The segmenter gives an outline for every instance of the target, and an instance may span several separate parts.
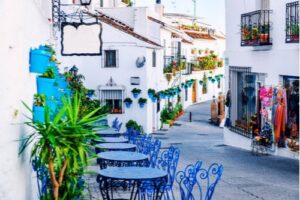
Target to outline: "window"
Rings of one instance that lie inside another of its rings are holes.
[[[156,52],[157,51],[153,50],[152,55],[152,67],[156,67]]]
[[[123,113],[123,90],[100,90],[100,99],[102,103],[106,104],[111,111],[112,114],[119,114]]]
[[[286,5],[286,43],[299,43],[299,1],[294,2],[288,3]]]
[[[104,67],[110,68],[111,67],[117,67],[117,51],[115,50],[105,50],[104,53]]]

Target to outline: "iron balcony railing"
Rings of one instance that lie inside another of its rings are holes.
[[[286,4],[286,43],[299,43],[299,1],[295,1],[297,2],[291,2]]]
[[[268,45],[272,45],[271,35],[270,32],[271,27],[270,14],[273,12],[270,10],[257,10],[259,11],[255,11],[248,13],[242,14],[241,17],[241,46],[255,46]]]

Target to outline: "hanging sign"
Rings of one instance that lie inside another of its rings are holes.
[[[61,28],[62,26],[61,35],[61,54],[64,56],[100,56],[102,51],[102,38],[101,40],[102,29],[101,24],[97,23],[75,23],[63,22]]]

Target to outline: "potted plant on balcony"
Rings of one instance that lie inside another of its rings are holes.
[[[259,31],[258,27],[253,27],[252,30],[251,36],[252,34],[251,42],[252,44],[256,44],[258,41],[259,35]]]
[[[261,30],[259,35],[260,37],[260,43],[265,44],[263,43],[268,43],[269,41],[269,26],[270,28],[269,24],[265,24],[261,26]]]
[[[140,107],[143,108],[145,107],[143,106],[147,103],[147,99],[143,98],[139,98],[138,102]]]
[[[290,29],[291,31],[291,40],[294,41],[299,41],[299,24],[295,24],[291,25]]]
[[[52,68],[48,68],[42,75],[37,77],[37,91],[39,94],[43,94],[47,97],[49,98],[55,96],[55,73],[53,69]]]
[[[155,90],[150,88],[149,90],[148,88],[148,94],[149,98],[152,98],[154,96],[155,92]]]
[[[131,107],[132,102],[133,102],[131,98],[125,98],[124,101],[126,107],[129,108]]]
[[[142,90],[135,88],[131,91],[134,97],[134,98],[138,98],[138,97],[141,92],[141,91]]]

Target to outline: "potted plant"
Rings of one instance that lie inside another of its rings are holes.
[[[49,98],[53,96],[55,96],[55,92],[56,92],[54,85],[55,87],[55,74],[53,69],[52,68],[48,68],[42,75],[37,77],[37,91],[39,94],[43,94],[46,95],[47,98]]]
[[[147,99],[143,98],[139,98],[138,102],[141,108],[143,108],[146,103],[147,103]]]
[[[34,95],[33,112],[33,121],[35,122],[39,122],[43,123],[44,122],[45,108],[46,96],[43,94],[36,94]]]
[[[251,42],[254,44],[256,44],[258,40],[259,32],[259,31],[258,27],[253,27],[252,30],[252,38]]]
[[[131,91],[135,99],[136,98],[137,98],[141,92],[141,90],[137,88],[135,88]]]
[[[156,94],[154,94],[151,98],[152,102],[155,103],[156,103],[157,100],[159,96]]]
[[[294,41],[299,41],[299,24],[295,24],[291,25],[290,29],[291,31],[291,40]]]
[[[269,41],[269,24],[265,24],[261,26],[261,30],[259,35],[260,37],[260,43],[268,43]]]
[[[126,107],[129,108],[131,107],[132,102],[133,102],[131,98],[125,98],[124,101]]]
[[[31,127],[34,132],[24,139],[19,153],[22,154],[26,148],[31,148],[31,162],[38,161],[34,163],[36,169],[43,169],[42,178],[48,182],[46,190],[45,192],[44,190],[40,199],[51,199],[56,200],[64,198],[65,199],[79,199],[84,189],[84,183],[82,179],[84,173],[88,165],[88,161],[96,157],[95,153],[91,149],[90,141],[102,139],[96,135],[94,128],[101,128],[100,126],[96,126],[95,123],[100,117],[105,118],[104,114],[93,116],[101,107],[80,117],[78,112],[81,108],[81,102],[79,97],[76,94],[73,99],[63,99],[63,107],[57,112],[52,121],[50,121],[50,115],[46,108],[45,115],[45,122],[36,122],[32,119],[24,124]],[[27,108],[29,107],[24,104]]]
[[[50,57],[51,57],[53,53],[50,49],[45,47],[46,46],[41,46],[38,48],[34,49],[30,49],[29,58],[30,68],[30,72],[36,73],[40,73],[40,74],[45,72],[50,61]]]
[[[222,59],[219,60],[217,65],[219,66],[217,67],[221,67],[219,68],[223,67],[224,64]]]
[[[150,88],[149,90],[148,88],[148,94],[149,98],[152,98],[154,96],[155,92],[155,90]]]
[[[127,130],[132,128],[132,129],[136,131],[140,131],[140,134],[144,133],[143,132],[143,127],[140,125],[135,121],[131,119],[131,120],[128,121],[125,126],[126,126]]]
[[[166,98],[165,91],[161,91],[158,93],[160,98],[163,99],[165,99]]]
[[[193,54],[196,54],[196,48],[192,48],[191,53],[191,54],[195,55]]]

